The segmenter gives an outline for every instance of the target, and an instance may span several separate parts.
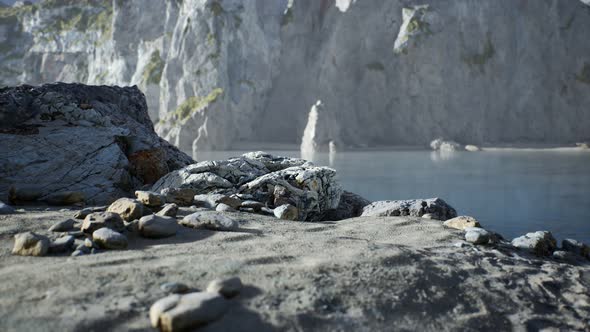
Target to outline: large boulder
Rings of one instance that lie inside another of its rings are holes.
[[[443,220],[448,220],[457,216],[456,210],[440,198],[432,198],[430,199],[402,200],[390,201],[380,201],[374,202],[364,207],[361,216],[408,216],[421,217],[426,214],[430,214],[434,219]]]
[[[250,197],[270,207],[276,207],[286,204],[290,204],[298,209],[299,213],[298,220],[317,221],[322,220],[327,211],[337,208],[342,194],[342,189],[335,178],[336,172],[332,169],[325,167],[316,167],[311,163],[301,159],[281,157],[277,157],[263,152],[254,152],[245,154],[240,157],[219,161],[204,161],[170,173],[162,178],[152,187],[152,191],[158,191],[162,193],[183,189],[192,190],[198,194],[222,194],[226,195],[237,194]]]
[[[548,256],[552,254],[557,248],[557,243],[555,239],[550,232],[546,231],[538,231],[536,232],[532,232],[516,238],[512,240],[511,244],[515,247],[528,250],[539,256]]]
[[[57,83],[35,87],[26,85],[0,89],[0,181],[0,197],[18,201],[35,200],[68,204],[83,201],[93,204],[108,203],[122,196],[130,196],[138,187],[156,182],[161,176],[191,163],[192,159],[156,135],[148,115],[145,97],[137,87],[115,87]]]

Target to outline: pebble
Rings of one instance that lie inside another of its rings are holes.
[[[167,282],[160,285],[161,290],[168,293],[176,294],[180,294],[185,293],[189,290],[188,286],[182,283],[176,282]]]
[[[128,244],[127,237],[111,229],[107,228],[102,228],[93,232],[92,235],[93,240],[100,248],[118,250],[127,248]]]
[[[141,236],[149,238],[163,238],[173,236],[175,235],[178,229],[178,224],[175,218],[169,217],[165,217],[154,215],[144,216],[139,220],[138,229]]]
[[[26,232],[20,233],[14,236],[15,241],[12,253],[16,255],[27,256],[42,256],[46,255],[49,249],[49,240],[46,236],[39,235],[33,232]]]
[[[490,233],[484,229],[480,228],[472,227],[470,227],[465,229],[465,239],[466,241],[477,245],[482,244],[486,244],[489,242],[490,238]]]
[[[284,204],[274,209],[274,213],[275,217],[284,220],[289,220],[293,221],[298,220],[299,216],[299,212],[297,208],[289,204]]]
[[[76,237],[69,235],[67,235],[52,241],[51,242],[49,246],[49,252],[54,253],[62,253],[71,250],[74,244],[75,238]]]
[[[201,326],[207,324],[220,318],[228,310],[229,302],[217,293],[205,292],[196,292],[183,295],[173,294],[159,300],[151,306],[149,315],[151,324],[154,328],[158,328],[162,331],[168,331],[172,332],[179,331],[192,330]]]
[[[463,230],[470,227],[475,227],[480,228],[481,226],[479,222],[474,218],[469,216],[460,216],[447,220],[443,222],[443,225],[448,227],[460,230]]]
[[[178,212],[178,205],[173,203],[167,203],[169,204],[165,204],[161,210],[156,213],[156,215],[161,216],[172,217],[176,217]]]
[[[116,231],[121,231],[125,229],[125,226],[123,220],[117,213],[107,212],[98,212],[96,213],[92,213],[86,216],[82,225],[81,230],[85,233],[90,234],[99,229],[105,227],[112,229]]]
[[[118,213],[122,219],[126,221],[130,221],[141,218],[143,215],[143,205],[138,201],[133,199],[127,198],[120,198],[114,202],[107,208],[107,212]]]
[[[166,197],[163,195],[155,192],[145,191],[135,191],[135,195],[138,201],[142,203],[144,205],[150,207],[160,207],[166,203]]]
[[[239,222],[234,219],[224,215],[221,213],[213,211],[201,211],[185,216],[180,223],[181,225],[194,228],[204,228],[212,230],[223,231],[231,231],[235,230],[239,228]]]
[[[73,230],[75,222],[75,220],[71,219],[66,219],[68,220],[61,221],[53,225],[49,228],[49,231],[54,232],[67,232]]]
[[[220,279],[216,279],[210,282],[206,290],[209,292],[216,292],[222,295],[226,298],[231,298],[237,296],[240,292],[243,287],[242,280],[238,277],[231,277],[233,278]]]

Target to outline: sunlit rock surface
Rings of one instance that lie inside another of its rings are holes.
[[[0,17],[0,84],[76,81],[93,84],[137,85],[146,93],[150,114],[160,135],[187,152],[229,148],[237,142],[256,141],[299,144],[308,119],[309,106],[321,99],[337,116],[345,146],[426,145],[436,137],[478,145],[509,143],[542,143],[567,144],[589,140],[590,116],[586,109],[590,101],[590,42],[590,14],[586,1],[444,1],[426,0],[421,2],[348,0],[329,1],[163,0],[103,0],[61,1],[49,0],[40,5],[1,8]]]

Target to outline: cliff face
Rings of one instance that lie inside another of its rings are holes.
[[[318,100],[336,114],[343,144],[351,146],[410,144],[425,144],[439,135],[464,143],[569,143],[590,138],[590,42],[590,7],[578,0],[479,0],[370,1],[366,0],[124,0],[47,0],[38,5],[0,8],[0,85],[62,81],[75,81],[90,84],[137,85],[145,92],[153,121],[159,133],[182,149],[226,149],[239,141],[300,142],[311,106]]]

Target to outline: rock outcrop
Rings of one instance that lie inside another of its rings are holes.
[[[39,87],[27,86],[0,89],[0,197],[19,203],[30,201],[44,201],[50,204],[63,205],[85,202],[99,204],[108,203],[122,196],[130,196],[138,187],[156,182],[159,178],[173,170],[183,167],[191,163],[192,159],[159,137],[155,132],[147,112],[145,97],[137,87],[127,88],[58,83],[45,85]]]
[[[263,141],[299,144],[308,119],[309,106],[320,99],[334,111],[344,145],[357,146],[392,144],[425,146],[435,137],[443,136],[456,141],[478,145],[506,143],[572,143],[589,140],[590,117],[585,107],[590,103],[590,45],[586,40],[590,32],[588,1],[447,1],[425,0],[418,3],[399,0],[383,1],[334,1],[164,0],[45,1],[40,4],[0,8],[0,85],[33,84],[61,81],[95,84],[137,85],[146,93],[151,116],[162,136],[185,151],[228,148],[239,141]]]
[[[457,217],[456,209],[449,205],[443,200],[439,198],[432,198],[430,199],[402,200],[392,201],[380,201],[374,202],[364,207],[361,216],[378,216],[382,217],[387,216],[408,216],[421,217],[428,214],[431,219],[444,220],[442,221]]]

